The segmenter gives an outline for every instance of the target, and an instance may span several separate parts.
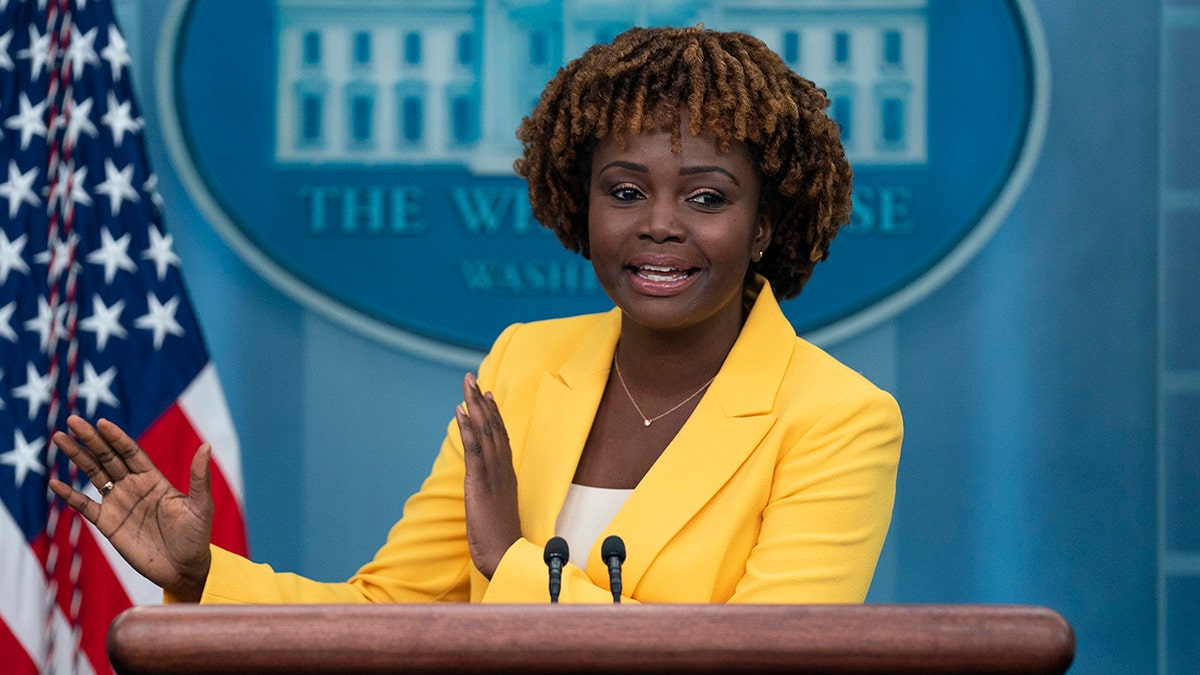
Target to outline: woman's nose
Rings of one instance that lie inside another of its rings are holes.
[[[660,200],[655,202],[647,212],[642,225],[642,235],[660,243],[667,241],[683,241],[686,237],[686,232],[682,218],[676,205],[667,200]]]

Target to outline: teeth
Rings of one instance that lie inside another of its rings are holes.
[[[689,272],[666,266],[641,265],[638,271],[638,276],[651,281],[662,282],[676,281],[689,276]]]

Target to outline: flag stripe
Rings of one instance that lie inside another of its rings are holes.
[[[44,627],[46,623],[46,599],[48,591],[37,549],[41,549],[43,555],[46,548],[44,541],[32,547],[20,546],[0,546],[0,567],[4,572],[0,577],[0,647],[2,672],[20,673],[24,664],[43,664],[46,656]],[[106,657],[100,667],[88,662],[75,660],[75,655],[66,650],[58,650],[55,665],[48,671],[84,675],[96,672],[111,672]],[[5,509],[0,509],[0,543],[23,539],[22,533]],[[57,635],[69,635],[70,627],[60,608],[55,604],[50,622]],[[41,669],[36,665],[31,665],[34,673]]]
[[[122,585],[110,566],[106,564],[90,564],[105,561],[92,536],[92,530],[85,528],[80,531],[76,545],[79,559],[91,563],[81,565],[77,582],[79,588],[87,589],[87,593],[83,594],[77,613],[82,631],[80,638],[83,651],[94,664],[107,662],[106,648],[107,628],[117,614],[132,605]],[[67,548],[67,537],[74,521],[82,520],[81,516],[75,515],[68,509],[62,509],[56,535],[60,540],[60,551]],[[77,584],[71,584],[69,564],[60,564],[56,576],[59,589],[70,588]],[[71,616],[70,604],[72,600],[69,593],[60,593],[57,598],[59,609],[65,616]]]
[[[45,585],[40,562],[30,546],[6,546],[0,546],[0,569],[5,570],[0,576],[0,619],[16,642],[22,646],[26,655],[35,654],[40,647],[42,618],[44,609]],[[0,542],[24,542],[25,536],[7,510],[0,508]]]
[[[0,652],[3,656],[5,672],[11,675],[36,675],[38,671],[37,667],[29,657],[25,647],[8,628],[9,622],[5,620],[2,613],[0,613]]]
[[[215,366],[209,362],[200,372],[178,399],[178,404],[188,419],[190,426],[213,447],[213,455],[240,508],[243,491],[243,478],[240,459],[240,447]]]

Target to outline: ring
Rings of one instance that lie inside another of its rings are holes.
[[[114,482],[110,480],[100,487],[99,490],[102,496],[106,496],[114,487]]]

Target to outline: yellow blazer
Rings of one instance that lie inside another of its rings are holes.
[[[621,536],[628,550],[623,576],[626,601],[791,603],[860,602],[865,598],[891,517],[902,432],[901,414],[893,398],[797,335],[765,284],[726,362],[684,426],[635,489],[592,548],[588,560],[599,560],[599,542],[611,533]],[[498,401],[512,446],[523,535],[504,555],[490,582],[474,568],[467,548],[463,502],[463,450],[453,421],[428,479],[409,501],[378,555],[346,583],[319,583],[259,565],[214,547],[213,562],[203,597],[204,602],[399,602],[422,601],[547,602],[548,596],[543,546],[551,536],[606,383],[621,323],[619,309],[608,313],[514,325],[505,330],[481,365],[478,380]],[[612,602],[604,564],[566,565],[560,602]]]

